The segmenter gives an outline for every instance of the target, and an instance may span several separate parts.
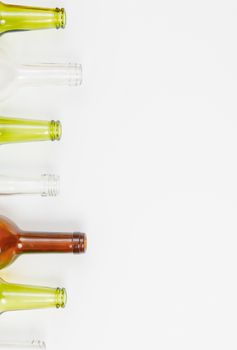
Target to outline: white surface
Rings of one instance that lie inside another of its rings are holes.
[[[88,253],[83,256],[33,256],[23,257],[0,275],[10,281],[55,286],[65,286],[68,291],[68,304],[65,310],[57,310],[10,313],[1,316],[0,337],[37,338],[45,340],[50,350],[75,349],[91,350],[152,349],[172,350],[177,349],[236,349],[237,343],[236,335],[237,289],[236,279],[237,261],[237,169],[236,165],[237,143],[237,55],[236,44],[237,22],[237,5],[235,1],[173,1],[91,0],[33,1],[24,3],[46,6],[66,6],[68,22],[66,30],[8,34],[1,38],[1,44],[9,49],[23,61],[81,61],[84,69],[84,85],[76,90],[61,89],[25,90],[1,106],[1,115],[62,119],[63,125],[63,140],[59,143],[45,143],[5,146],[0,148],[1,170],[5,173],[17,170],[20,175],[25,171],[34,174],[43,171],[60,173],[62,180],[62,192],[59,198],[0,198],[0,212],[14,220],[23,228],[29,230],[82,230],[88,233]]]

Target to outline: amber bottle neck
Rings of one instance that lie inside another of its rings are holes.
[[[86,252],[87,242],[86,235],[82,233],[74,233],[70,234],[66,233],[51,233],[29,232],[19,232],[19,236],[16,254],[29,253],[72,253],[77,254]]]

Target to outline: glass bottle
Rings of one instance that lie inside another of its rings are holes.
[[[31,232],[23,231],[17,227],[14,223],[7,218],[0,216],[0,269],[10,264],[21,254],[36,253],[72,253],[77,254],[85,252],[87,247],[87,239],[85,234],[80,232],[68,233],[51,233]]]
[[[0,341],[0,350],[35,350],[46,349],[46,347],[45,342],[37,340],[34,340],[30,341]]]
[[[51,197],[59,195],[59,184],[60,180],[59,176],[51,174],[44,174],[39,177],[32,178],[24,177],[19,177],[0,175],[0,195],[4,195],[27,194],[38,194],[44,197],[49,196]]]
[[[31,120],[25,119],[10,118],[4,117],[0,117],[0,144],[27,142],[37,141],[60,140],[62,131],[61,123],[58,121]]]
[[[24,6],[15,5],[7,4],[0,2],[0,34],[7,32],[24,31],[41,29],[45,29],[56,28],[54,29],[64,28],[66,23],[66,19],[65,10],[57,8],[56,9],[36,7]]]
[[[8,311],[26,310],[47,308],[51,308],[56,307],[56,308],[65,307],[66,301],[66,293],[65,289],[57,288],[42,287],[26,285],[8,283],[0,278],[0,313]]]
[[[17,64],[12,58],[1,49],[0,50],[0,100],[8,99],[18,88],[30,86],[30,87],[59,86],[65,86],[74,87],[80,85],[82,81],[82,66],[78,63],[35,63]]]

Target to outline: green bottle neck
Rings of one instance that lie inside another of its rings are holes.
[[[66,23],[66,17],[65,10],[57,8],[55,9],[35,7],[21,6],[5,4],[0,2],[0,33],[11,31],[23,31],[28,30],[47,29],[54,28],[58,29],[60,28],[64,28]]]
[[[41,287],[31,286],[25,285],[13,284],[8,283],[1,279],[0,280],[0,312],[20,310],[25,310],[47,308],[61,308],[65,307],[67,297],[65,289],[61,289],[59,288],[55,289],[46,287]]]
[[[22,119],[8,118],[0,117],[0,144],[10,143],[29,142],[37,141],[60,140],[62,131],[61,129],[61,125],[59,121],[52,121],[32,120]]]

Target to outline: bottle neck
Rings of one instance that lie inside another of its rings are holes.
[[[9,143],[28,142],[35,141],[60,140],[61,136],[61,125],[59,121],[45,121],[21,119],[8,118],[0,117],[0,144]]]
[[[45,174],[38,178],[24,178],[5,176],[0,176],[0,195],[26,194],[39,194],[43,196],[57,196],[59,192],[59,177],[55,175]]]
[[[46,347],[44,342],[42,341],[37,340],[27,341],[12,341],[8,340],[10,341],[0,341],[0,350],[30,350],[45,349]]]
[[[66,23],[66,19],[65,10],[57,8],[56,9],[35,7],[23,6],[4,4],[0,2],[0,33],[11,31],[21,31],[43,29],[47,29],[54,28],[58,29],[60,28],[64,28]]]
[[[81,65],[76,63],[62,64],[57,64],[53,63],[51,64],[25,64],[18,67],[18,81],[21,85],[36,86],[69,86],[71,87],[80,85],[82,81],[82,70]]]
[[[66,303],[66,293],[65,289],[56,288],[58,289],[51,288],[31,286],[26,285],[10,284],[2,280],[1,279],[0,290],[0,312],[9,311],[20,310],[35,309],[55,307],[57,308],[64,307]]]
[[[86,235],[82,233],[75,233],[71,234],[65,233],[52,233],[24,232],[20,232],[19,236],[16,253],[18,254],[29,253],[72,253],[77,254],[85,252],[87,247],[87,242]]]

